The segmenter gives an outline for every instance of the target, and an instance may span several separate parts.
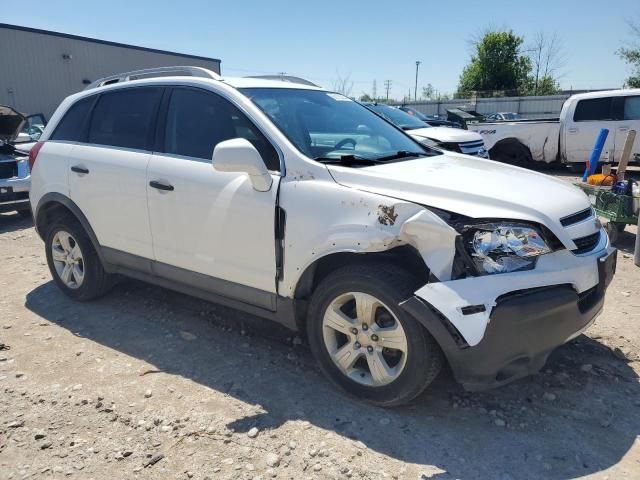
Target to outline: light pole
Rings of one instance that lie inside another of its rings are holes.
[[[416,69],[415,82],[414,97],[414,101],[417,102],[417,92],[418,74],[419,66],[421,63],[421,61],[416,61]]]

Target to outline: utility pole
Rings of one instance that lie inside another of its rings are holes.
[[[386,99],[388,102],[389,98],[389,91],[392,84],[392,80],[385,80],[384,83],[386,91]]]
[[[373,81],[373,85],[372,96],[374,101],[378,100],[377,99],[377,84],[375,78]]]
[[[416,61],[416,67],[415,82],[414,97],[414,101],[417,102],[417,93],[418,75],[419,67],[421,63],[421,61]]]

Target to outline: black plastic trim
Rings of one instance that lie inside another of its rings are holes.
[[[226,280],[195,272],[107,247],[101,247],[105,261],[116,269],[123,267],[130,270],[135,270],[145,274],[155,276],[187,286],[223,297],[239,301],[272,311],[276,309],[275,294]]]
[[[579,223],[593,216],[594,214],[593,210],[590,206],[589,208],[583,210],[567,216],[560,219],[561,225],[565,227]]]
[[[40,237],[44,240],[45,232],[40,231],[39,226],[41,220],[40,215],[52,204],[58,203],[62,205],[72,212],[72,213],[80,223],[89,237],[101,260],[104,264],[104,261],[98,240],[88,220],[77,205],[69,198],[57,192],[49,192],[40,199],[33,215],[36,230]]]
[[[451,367],[454,376],[467,390],[478,390],[499,386],[538,371],[543,367],[549,354],[573,335],[587,326],[603,307],[605,291],[615,271],[615,258],[606,262],[604,257],[599,262],[600,281],[597,286],[579,295],[570,285],[562,285],[518,291],[501,297],[492,311],[484,336],[478,345],[464,348],[459,345],[459,339],[447,329],[446,319],[423,299],[414,296],[399,305],[427,329],[440,345]]]

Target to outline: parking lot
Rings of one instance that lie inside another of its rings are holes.
[[[412,406],[384,411],[339,395],[318,372],[304,340],[261,320],[224,308],[132,280],[120,282],[109,295],[93,303],[73,303],[54,286],[46,266],[43,246],[30,221],[13,214],[0,215],[0,369],[0,479],[47,478],[155,478],[160,479],[251,478],[501,478],[638,478],[640,467],[640,347],[638,273],[632,258],[635,227],[628,227],[621,240],[617,274],[607,294],[605,310],[589,332],[554,352],[543,372],[500,389],[479,393],[465,393],[444,370],[433,386]]]

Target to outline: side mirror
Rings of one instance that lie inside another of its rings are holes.
[[[213,167],[218,171],[225,172],[240,172],[248,174],[254,189],[258,191],[265,192],[270,190],[273,180],[266,167],[260,154],[254,146],[247,140],[243,138],[236,138],[218,143],[215,148],[213,153],[212,160]]]

